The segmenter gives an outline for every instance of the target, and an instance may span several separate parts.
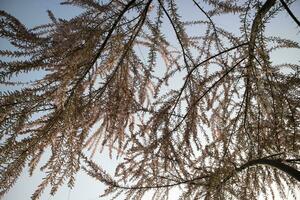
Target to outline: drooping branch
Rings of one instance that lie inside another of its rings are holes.
[[[282,162],[285,160],[275,159],[271,159],[261,158],[263,159],[258,159],[252,160],[246,163],[239,167],[236,171],[239,172],[245,169],[255,165],[268,165],[278,169],[283,172],[294,178],[299,182],[300,182],[300,171]]]
[[[158,138],[159,142],[160,142],[171,136],[173,132],[174,132],[180,127],[191,111],[213,88],[217,85],[231,72],[246,59],[245,57],[243,58],[230,68],[216,81],[206,90],[205,90],[201,96],[197,98],[195,102],[190,106],[185,114],[172,130],[159,139]],[[185,90],[184,89],[187,83],[187,80],[193,71],[194,70],[203,63],[213,58],[214,57],[216,57],[221,54],[237,48],[247,44],[248,43],[244,43],[235,47],[233,47],[222,52],[213,56],[197,65],[191,70],[187,77],[185,82],[184,85],[181,90]],[[157,144],[159,143],[156,141],[154,142],[147,147],[150,148],[151,148]]]
[[[251,87],[251,82],[250,77],[253,76],[253,70],[255,70],[255,67],[253,61],[255,58],[255,45],[258,33],[260,32],[260,28],[262,23],[262,20],[267,13],[271,8],[271,7],[275,5],[276,0],[267,0],[263,5],[258,11],[253,21],[251,29],[249,42],[248,47],[248,54],[249,58],[246,70],[246,78],[245,83],[246,81],[245,94],[245,103],[244,122],[243,120],[244,128],[247,136],[248,136],[250,143],[251,141],[251,146],[253,146],[253,143],[252,138],[246,127],[246,126],[248,122],[247,120],[249,107],[250,107],[250,99],[251,93],[250,95]]]
[[[217,41],[220,42],[220,40],[218,36],[217,30],[214,22],[211,17],[199,4],[200,3],[198,3],[194,0],[193,1],[196,6],[207,18],[211,24],[213,28],[215,36]]]
[[[132,46],[142,27],[146,19],[148,10],[151,4],[152,0],[149,0],[146,5],[142,13],[141,12],[141,16],[135,27],[133,31],[133,33],[130,38],[126,45],[121,57],[115,68],[111,74],[106,81],[103,87],[102,87],[97,91],[95,95],[97,96],[101,96],[104,92],[106,89],[108,85],[113,79],[115,76],[117,72],[124,62],[126,56],[132,47]]]
[[[27,31],[14,19],[5,15],[1,16],[0,29],[21,51],[15,53],[0,51],[0,55],[26,55],[35,59],[24,62],[0,62],[0,68],[12,75],[17,71],[26,73],[25,68],[38,69],[41,61],[42,69],[50,69],[49,75],[27,87],[24,92],[0,95],[4,112],[0,112],[0,136],[10,139],[1,146],[1,161],[4,165],[0,183],[6,191],[14,184],[29,157],[31,173],[35,168],[45,148],[51,147],[52,156],[42,169],[49,173],[32,198],[38,198],[46,184],[50,184],[54,193],[65,177],[70,181],[69,187],[73,187],[75,175],[80,167],[86,168],[86,173],[107,185],[106,195],[116,193],[116,198],[125,190],[126,199],[140,200],[146,191],[154,191],[155,198],[165,198],[173,187],[182,186],[182,199],[195,198],[205,194],[208,199],[239,199],[240,195],[246,193],[255,198],[262,192],[272,189],[273,183],[284,184],[294,192],[293,184],[299,182],[299,168],[300,160],[297,156],[298,101],[297,97],[299,65],[290,64],[293,76],[287,76],[275,67],[268,55],[274,48],[299,48],[299,45],[278,37],[266,37],[264,30],[270,16],[279,12],[285,12],[283,6],[291,2],[282,0],[283,8],[277,0],[260,0],[257,7],[252,7],[254,1],[238,2],[206,0],[202,1],[192,0],[201,14],[205,15],[207,19],[185,19],[180,13],[175,0],[140,1],[134,0],[112,0],[105,4],[91,0],[66,0],[67,3],[86,8],[86,12],[69,21],[56,21],[50,17],[54,25],[46,25]],[[93,154],[99,147],[101,154],[104,147],[108,147],[110,155],[122,156],[115,172],[115,178],[93,164],[79,162],[83,152],[93,147]],[[244,17],[244,27],[238,35],[219,26],[212,16],[232,13]],[[263,153],[280,151],[296,156],[278,160],[280,154],[262,157]],[[42,118],[31,121],[32,114],[50,109]],[[206,28],[193,31],[187,28],[194,25]],[[271,185],[264,184],[265,175],[270,175]],[[180,85],[173,88],[167,85],[170,81]],[[177,39],[167,37],[174,31]],[[173,46],[172,42],[179,42],[179,49]],[[149,52],[147,61],[143,56],[143,52]],[[143,49],[136,49],[136,44],[141,44]],[[289,13],[299,26],[299,20],[293,18],[293,13]],[[183,79],[181,69],[187,70]],[[210,11],[206,12],[205,4],[209,5]],[[281,93],[280,88],[288,88]],[[29,33],[36,35],[32,39]],[[241,187],[236,187],[239,180]]]
[[[285,0],[280,0],[281,3],[285,9],[291,17],[300,28],[300,22],[289,8],[285,2],[283,1]]]
[[[257,35],[259,32],[260,27],[262,23],[262,20],[263,18],[273,5],[275,4],[276,0],[267,0],[263,6],[259,9],[256,15],[252,24],[250,36],[248,51],[249,55],[249,65],[252,66],[252,62],[254,58],[254,53],[255,43],[257,36]]]
[[[83,170],[87,172],[87,174],[88,174],[93,177],[109,186],[121,189],[132,190],[152,189],[163,188],[168,188],[184,184],[190,184],[196,181],[202,180],[210,177],[210,175],[206,175],[198,176],[194,178],[185,180],[177,181],[173,180],[174,183],[166,184],[159,184],[142,186],[140,185],[130,185],[132,186],[126,185],[122,185],[118,183],[109,176],[102,168],[92,161],[88,159],[85,155],[81,154],[81,157],[88,167],[83,167]]]
[[[135,0],[131,0],[120,13],[116,20],[114,22],[103,42],[98,50],[96,54],[89,65],[87,66],[85,70],[81,76],[77,81],[75,85],[72,89],[70,95],[65,104],[67,104],[69,100],[75,92],[75,91],[78,86],[89,72],[101,55],[108,42],[112,35],[118,24],[121,20],[124,15],[135,2]]]

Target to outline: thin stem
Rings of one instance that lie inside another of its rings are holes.
[[[295,16],[284,1],[285,0],[280,0],[281,3],[285,9],[291,17],[300,28],[300,22]]]
[[[228,70],[216,81],[197,99],[196,100],[188,109],[188,110],[184,116],[182,118],[178,124],[170,131],[161,138],[151,144],[146,148],[150,148],[155,145],[159,144],[160,141],[162,141],[171,136],[172,133],[178,129],[187,117],[191,110],[194,109],[195,109],[195,107],[201,100],[207,94],[217,85],[232,71],[234,70],[236,66],[237,66],[241,63],[247,58],[245,57],[243,58]]]

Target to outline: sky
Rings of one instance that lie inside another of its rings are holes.
[[[53,11],[54,15],[63,18],[67,19],[78,14],[81,10],[78,8],[67,6],[63,6],[59,5],[60,0],[0,0],[0,9],[9,13],[21,20],[27,27],[31,27],[45,23],[47,23],[49,19],[46,11],[49,10]],[[98,199],[104,188],[102,184],[94,180],[81,172],[79,172],[74,188],[71,190],[65,186],[61,187],[55,196],[53,197],[49,195],[49,187],[42,195],[41,200],[94,200]],[[30,199],[31,194],[33,193],[41,181],[44,174],[36,170],[33,176],[29,177],[29,173],[25,170],[20,177],[12,189],[4,196],[4,200],[23,200]],[[272,23],[267,28],[267,33],[274,33],[279,36],[293,39],[300,42],[300,31],[296,29],[296,26],[287,14],[282,14],[274,19]],[[300,57],[300,51],[285,50],[273,53],[272,58],[274,62],[281,63],[290,61],[299,63]],[[238,31],[238,24],[234,25],[234,23],[239,23],[230,16],[226,16],[215,20],[215,22],[222,25],[230,30]],[[186,4],[186,0],[179,0],[179,7],[183,8],[181,13],[189,13],[188,18],[194,18],[203,17],[199,13],[193,11],[192,3]],[[102,157],[100,162],[104,165],[104,168],[113,171],[116,163],[116,160],[111,161],[106,153]],[[300,10],[300,1],[297,1],[291,9],[298,18],[300,18],[299,13],[295,12]],[[0,49],[4,49],[9,48],[9,44],[0,37]],[[44,162],[47,160],[44,156]],[[176,195],[174,194],[174,200]]]
[[[60,0],[0,0],[0,9],[5,11],[20,19],[20,21],[30,27],[49,22],[47,10],[51,10],[56,16],[67,19],[78,14],[81,10],[75,7],[65,6],[59,5]],[[65,186],[60,188],[55,196],[53,198],[49,193],[49,188],[47,188],[41,197],[41,200],[94,200],[99,199],[99,195],[103,192],[104,187],[100,182],[96,181],[80,172],[79,172],[75,186],[72,190]],[[28,200],[42,180],[45,175],[37,169],[32,177],[29,177],[29,174],[25,169],[13,188],[4,196],[4,200]],[[101,159],[102,163],[106,163],[106,169],[114,169],[114,162],[109,160],[108,156]],[[4,49],[10,45],[0,37],[0,49]],[[45,156],[43,161],[46,161]]]

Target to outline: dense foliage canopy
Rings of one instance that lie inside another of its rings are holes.
[[[49,11],[50,23],[28,29],[17,19],[4,11],[0,11],[0,36],[7,39],[15,48],[11,50],[0,50],[0,56],[12,58],[0,61],[0,86],[17,88],[12,90],[1,89],[0,100],[0,196],[4,195],[14,184],[27,164],[33,174],[44,152],[50,151],[50,159],[40,168],[47,173],[31,199],[37,199],[49,184],[53,195],[65,181],[71,188],[74,184],[75,174],[82,168],[89,175],[106,184],[107,188],[104,195],[125,195],[127,199],[142,199],[146,192],[152,191],[153,199],[166,199],[173,188],[180,188],[178,195],[180,199],[256,199],[261,194],[272,197],[275,188],[284,200],[289,190],[292,194],[299,192],[300,168],[300,70],[299,57],[292,63],[275,64],[270,57],[271,53],[283,48],[292,48],[299,53],[299,42],[266,34],[267,25],[282,12],[290,16],[290,23],[295,23],[295,29],[299,31],[300,23],[289,8],[295,2],[288,0],[247,0],[243,1],[231,0],[192,0],[184,2],[194,5],[196,19],[189,19],[188,11],[177,5],[180,1],[170,0],[115,0],[100,2],[96,0],[68,0],[62,3],[82,7],[83,13],[69,20],[58,19]],[[112,156],[118,156],[119,162],[113,177],[101,167],[101,157],[92,156],[96,152],[103,152],[106,148]],[[215,19],[228,15],[240,18],[239,32],[229,30],[215,23]],[[34,72],[44,74],[37,80],[25,83],[15,77]]]

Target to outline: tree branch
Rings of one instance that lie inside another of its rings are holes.
[[[285,9],[291,17],[300,28],[300,22],[295,16],[284,1],[285,0],[280,0],[281,3]]]
[[[252,160],[246,163],[237,169],[236,171],[239,172],[251,166],[256,165],[260,165],[258,164],[264,165],[268,165],[278,169],[281,171],[285,172],[285,173],[294,178],[299,182],[300,182],[300,171],[299,171],[296,169],[295,168],[283,163],[284,160],[272,159],[265,159],[264,158],[260,159]]]

